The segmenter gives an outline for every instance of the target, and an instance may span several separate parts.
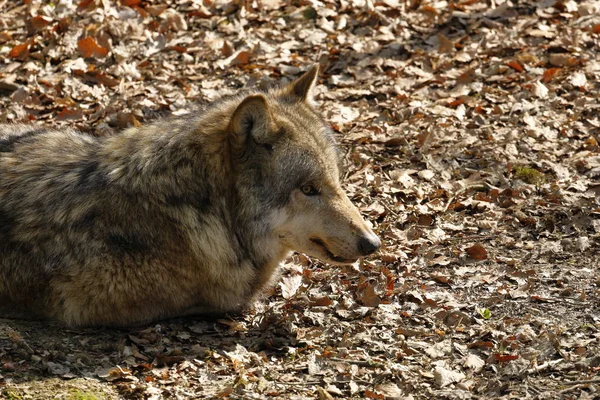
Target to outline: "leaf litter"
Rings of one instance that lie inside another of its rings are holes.
[[[597,1],[462,1],[366,0],[291,2],[264,0],[260,2],[218,1],[61,0],[16,2],[0,1],[0,122],[38,122],[75,127],[95,135],[108,135],[165,115],[184,113],[223,95],[295,77],[315,61],[324,67],[316,97],[346,155],[345,189],[384,240],[384,250],[354,266],[332,267],[298,254],[283,267],[281,283],[244,314],[213,320],[175,320],[129,330],[69,330],[43,322],[0,320],[0,394],[40,399],[82,394],[103,398],[370,398],[374,399],[485,398],[596,398],[600,382],[600,147],[599,92],[600,8]]]

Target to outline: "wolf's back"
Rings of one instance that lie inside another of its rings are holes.
[[[237,262],[239,253],[228,237],[228,229],[216,202],[210,199],[211,186],[229,187],[213,172],[222,170],[217,157],[205,161],[210,144],[205,139],[204,146],[189,141],[203,140],[195,130],[196,121],[164,120],[139,128],[132,128],[110,137],[98,138],[67,129],[49,129],[18,125],[0,125],[0,316],[8,316],[25,309],[30,316],[50,317],[71,325],[127,325],[202,310],[202,305],[210,304],[210,310],[231,309],[249,292],[249,283],[256,272],[250,266],[230,270],[226,267]],[[220,290],[215,289],[215,282],[222,286]]]
[[[73,224],[69,219],[78,211],[70,209],[83,196],[83,188],[93,177],[93,155],[96,139],[68,130],[62,131],[27,125],[0,125],[0,311],[10,309],[12,314],[21,312],[17,308],[35,310],[34,304],[45,300],[48,294],[48,280],[50,272],[64,264],[61,260],[67,252],[68,242],[65,234]]]

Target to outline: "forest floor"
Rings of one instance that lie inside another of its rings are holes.
[[[245,88],[292,80],[316,61],[323,67],[317,90],[318,105],[335,131],[348,165],[344,188],[385,242],[382,251],[352,267],[332,267],[298,254],[285,264],[281,283],[242,315],[207,321],[192,319],[169,321],[129,330],[73,330],[43,322],[0,319],[0,396],[9,399],[118,399],[206,398],[533,399],[599,399],[600,395],[600,1],[545,0],[541,1],[298,0],[294,1],[106,0],[0,1],[0,122],[38,122],[73,127],[101,136],[163,116],[176,114]]]

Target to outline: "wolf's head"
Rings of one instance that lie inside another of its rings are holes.
[[[232,135],[229,142],[240,195],[246,197],[241,201],[248,214],[262,216],[269,226],[269,231],[275,233],[282,247],[305,253],[331,263],[342,264],[354,262],[359,258],[374,253],[380,246],[380,240],[367,225],[356,208],[350,201],[341,188],[338,154],[331,130],[313,107],[311,93],[318,74],[318,66],[314,67],[288,86],[247,96],[237,106],[230,120],[229,130]]]

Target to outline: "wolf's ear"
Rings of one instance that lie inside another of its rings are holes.
[[[268,144],[274,130],[273,126],[273,122],[267,100],[263,94],[248,95],[239,105],[234,112],[230,122],[230,128],[233,133],[233,142],[238,149],[245,144],[247,139],[251,139],[258,144]]]
[[[311,103],[313,99],[312,92],[317,80],[319,69],[319,64],[314,64],[311,68],[300,77],[290,84],[289,89],[289,93],[293,96],[301,100],[306,102]]]

